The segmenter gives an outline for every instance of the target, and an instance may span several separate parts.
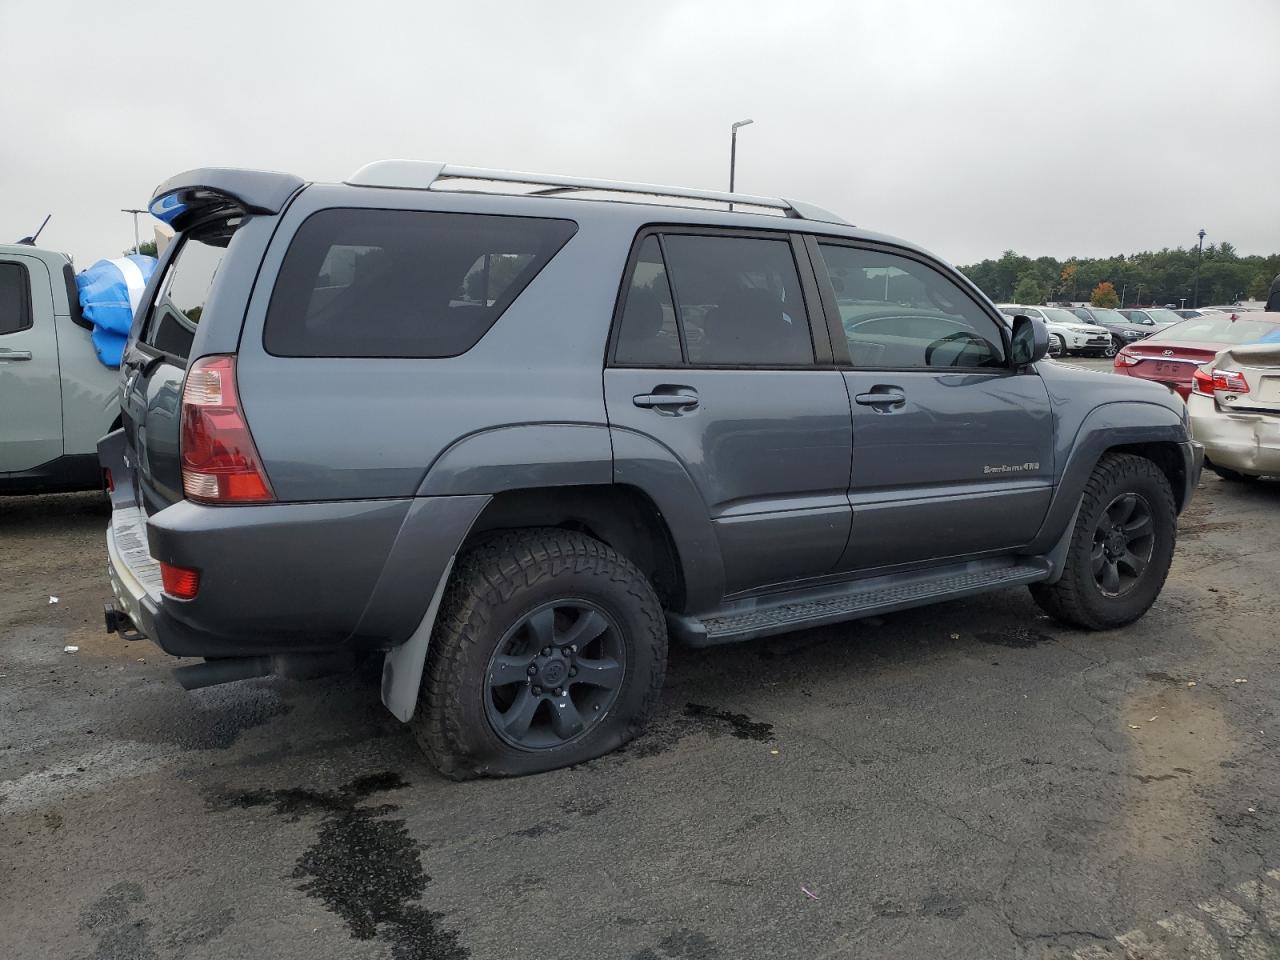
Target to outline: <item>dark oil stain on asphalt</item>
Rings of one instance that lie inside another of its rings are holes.
[[[158,960],[158,956],[149,940],[152,924],[150,920],[133,918],[134,905],[142,903],[145,899],[141,886],[123,881],[110,887],[101,898],[89,906],[81,915],[79,928],[99,937],[94,953],[84,956],[86,960]]]
[[[431,879],[422,868],[418,844],[409,834],[404,820],[386,819],[386,815],[398,809],[395,804],[362,805],[372,794],[403,788],[408,784],[394,772],[362,776],[335,792],[294,789],[246,791],[214,802],[214,808],[271,806],[280,815],[296,822],[303,814],[318,813],[322,815],[317,841],[299,859],[292,875],[302,881],[298,889],[316,898],[345,921],[353,937],[360,940],[382,939],[391,944],[395,960],[465,960],[470,954],[458,941],[459,933],[439,926],[443,915],[417,905]]]
[[[984,643],[1013,648],[1027,648],[1034,647],[1042,643],[1054,643],[1054,638],[1050,635],[1023,627],[1011,627],[1000,630],[980,632],[975,635],[978,640]]]
[[[656,947],[644,949],[632,955],[631,960],[718,960],[722,954],[715,942],[702,932],[685,928],[680,928],[659,941]]]
[[[768,742],[773,739],[772,724],[754,721],[745,715],[693,703],[687,703],[684,712],[685,716],[709,725],[720,724],[727,725],[729,731],[734,737],[759,742]]]
[[[695,703],[687,703],[681,713],[664,711],[653,718],[643,736],[617,753],[588,763],[592,764],[625,762],[630,758],[647,758],[667,752],[687,736],[696,732],[704,732],[716,737],[727,732],[736,738],[768,743],[774,739],[772,724],[753,720],[745,715]]]

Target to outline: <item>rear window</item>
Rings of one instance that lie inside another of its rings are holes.
[[[576,231],[576,224],[566,220],[450,213],[361,209],[329,209],[312,215],[300,227],[288,249],[269,305],[263,343],[271,354],[294,357],[450,357],[466,352],[479,340]]]
[[[1219,344],[1246,344],[1269,338],[1274,338],[1280,331],[1280,324],[1266,321],[1240,318],[1236,319],[1224,314],[1209,314],[1202,317],[1186,320],[1158,332],[1143,342],[1150,343],[1168,341]]]
[[[193,339],[218,271],[232,236],[243,220],[237,218],[194,230],[182,236],[180,247],[166,269],[149,315],[139,338],[144,343],[185,363],[190,354]]]

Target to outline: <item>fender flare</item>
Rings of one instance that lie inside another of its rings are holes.
[[[1117,401],[1094,408],[1081,422],[1075,434],[1045,520],[1027,552],[1042,553],[1051,550],[1070,527],[1085,486],[1096,465],[1106,451],[1117,446],[1144,443],[1166,443],[1183,444],[1189,439],[1186,426],[1174,410],[1162,404],[1139,401]]]

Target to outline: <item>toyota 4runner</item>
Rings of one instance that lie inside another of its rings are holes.
[[[109,628],[199,661],[176,669],[187,688],[264,675],[314,676],[381,653],[383,700],[447,776],[526,774],[580,762],[619,747],[639,732],[663,681],[669,638],[694,645],[723,644],[1023,584],[1053,617],[1082,629],[1113,629],[1141,617],[1162,589],[1175,545],[1176,518],[1195,488],[1202,461],[1182,401],[1163,386],[1042,362],[1049,336],[1039,319],[1004,316],[960,273],[913,245],[859,229],[810,204],[762,197],[386,160],[364,167],[343,184],[311,184],[286,174],[224,169],[191,170],[159,186],[150,209],[178,231],[142,299],[120,373],[121,427],[98,446],[111,480]]]

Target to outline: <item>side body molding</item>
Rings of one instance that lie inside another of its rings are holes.
[[[1063,464],[1054,497],[1044,523],[1026,553],[1042,553],[1051,550],[1071,523],[1088,479],[1101,456],[1110,448],[1121,445],[1162,442],[1184,444],[1189,440],[1187,428],[1175,411],[1161,404],[1136,401],[1117,401],[1098,406],[1085,416],[1075,431],[1059,428],[1057,462]]]

